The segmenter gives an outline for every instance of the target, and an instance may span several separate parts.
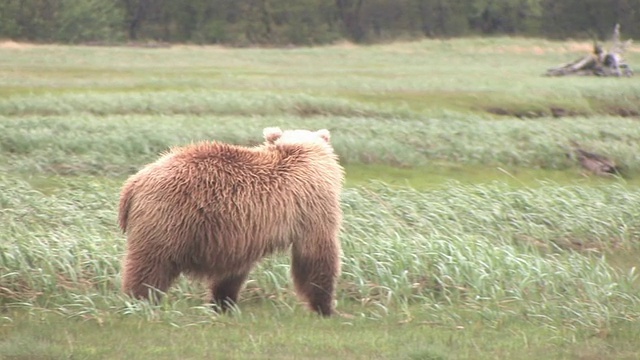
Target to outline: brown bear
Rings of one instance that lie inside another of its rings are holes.
[[[127,250],[123,265],[123,291],[140,299],[149,298],[151,288],[165,292],[180,274],[206,279],[209,283],[212,301],[224,311],[237,301],[240,290],[253,266],[266,255],[291,248],[292,256],[291,271],[297,293],[306,300],[311,309],[324,316],[331,316],[335,283],[340,272],[340,253],[339,232],[342,220],[340,197],[345,176],[331,145],[329,131],[288,130],[283,132],[278,128],[267,128],[263,131],[265,142],[253,148],[215,142],[202,142],[172,149],[128,179],[122,189],[119,207],[119,225],[127,237]]]

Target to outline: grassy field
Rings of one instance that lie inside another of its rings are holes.
[[[591,50],[588,43],[562,43],[531,39],[496,38],[414,42],[360,47],[344,44],[320,48],[254,49],[183,46],[162,49],[44,46],[0,42],[0,359],[131,359],[273,358],[424,359],[635,359],[640,357],[640,283],[636,270],[640,256],[640,84],[637,78],[548,78],[540,76],[547,68],[578,58]],[[285,254],[267,259],[252,273],[236,310],[221,317],[206,307],[204,286],[182,277],[159,305],[136,301],[120,293],[120,265],[126,240],[115,224],[119,190],[124,179],[171,146],[209,138],[247,145],[258,143],[264,126],[331,129],[334,146],[347,170],[347,186],[344,192],[343,269],[337,292],[338,317],[320,320],[298,303],[289,280],[289,259]],[[580,169],[571,144],[614,158],[623,170],[621,176],[596,177]],[[640,64],[640,47],[628,50],[629,64]]]

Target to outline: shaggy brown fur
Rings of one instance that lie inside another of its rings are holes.
[[[214,142],[203,142],[172,150],[128,179],[122,189],[119,208],[119,225],[127,235],[127,251],[123,268],[123,291],[139,298],[148,298],[150,288],[165,292],[180,273],[208,279],[213,303],[224,309],[237,301],[238,294],[252,267],[266,255],[292,247],[292,274],[297,292],[307,301],[311,309],[325,316],[331,315],[335,282],[340,272],[340,246],[338,236],[342,218],[339,200],[343,182],[343,172],[329,142],[328,130],[313,132],[304,130],[282,131],[276,128],[266,128],[264,132],[265,144],[250,148]]]

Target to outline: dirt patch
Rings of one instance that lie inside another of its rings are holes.
[[[568,52],[584,52],[589,53],[593,51],[593,44],[591,43],[568,43],[565,47],[565,48]]]
[[[361,47],[361,46],[352,42],[345,40],[341,40],[335,42],[330,45],[329,46],[329,47],[343,49],[353,49]]]
[[[548,44],[537,45],[533,46],[511,45],[505,45],[494,47],[490,47],[476,51],[482,53],[521,54],[532,54],[537,55],[575,53],[591,53],[593,50],[593,43],[585,42],[569,42],[561,44],[557,44],[553,42],[549,42]],[[640,52],[640,46],[632,45],[626,48],[625,52]]]
[[[171,44],[171,50],[203,50],[219,52],[230,52],[236,49],[234,47],[217,44],[206,44],[202,45],[196,44]]]
[[[4,40],[6,41],[0,41],[0,49],[24,49],[33,47],[33,44],[21,43],[9,40]]]
[[[586,117],[592,115],[608,115],[624,117],[640,118],[640,112],[634,109],[630,109],[622,107],[608,107],[598,112],[589,113],[557,106],[552,106],[547,109],[526,110],[518,109],[512,109],[494,106],[483,109],[487,112],[494,115],[504,116],[520,118],[531,118],[552,117],[556,118],[571,117]]]
[[[505,53],[526,54],[530,54],[541,55],[554,51],[550,48],[544,48],[540,46],[535,46],[529,47],[519,46],[513,45],[515,46],[508,46],[502,47],[497,51],[500,53]]]
[[[90,41],[80,44],[85,46],[104,47],[122,47],[145,48],[169,48],[173,45],[167,42],[155,41],[131,41],[123,43],[110,42],[106,41]]]
[[[570,43],[563,47],[565,52],[574,53],[572,52],[591,53],[593,50],[593,43],[580,43],[574,42],[576,43]],[[640,46],[632,44],[625,48],[625,52],[632,52],[636,53],[640,52]],[[627,39],[622,39],[623,42]]]
[[[612,107],[608,109],[608,113],[612,115],[615,115],[623,117],[640,117],[640,112],[636,110],[627,109],[625,108],[616,107]]]
[[[490,107],[485,109],[488,112],[495,115],[523,118],[557,117],[555,118],[565,117],[586,116],[587,114],[577,111],[560,107],[551,107],[547,109],[525,110],[518,109],[518,110],[499,107]]]

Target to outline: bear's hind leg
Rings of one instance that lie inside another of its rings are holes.
[[[161,296],[158,292],[153,290],[158,290],[163,293],[167,291],[175,279],[179,276],[180,272],[175,264],[168,262],[151,262],[143,257],[135,257],[130,254],[125,257],[122,287],[124,292],[138,299],[148,299],[152,293],[156,300]]]
[[[212,298],[211,302],[219,308],[223,312],[228,310],[237,303],[239,293],[248,275],[248,271],[244,273],[231,275],[226,277],[218,278],[214,278],[211,282],[211,294]]]
[[[340,270],[339,255],[339,249],[334,246],[323,247],[321,251],[311,251],[303,252],[299,245],[294,244],[292,251],[292,275],[297,292],[307,300],[309,307],[320,315],[325,317],[333,315],[333,310],[332,306],[335,282]]]

